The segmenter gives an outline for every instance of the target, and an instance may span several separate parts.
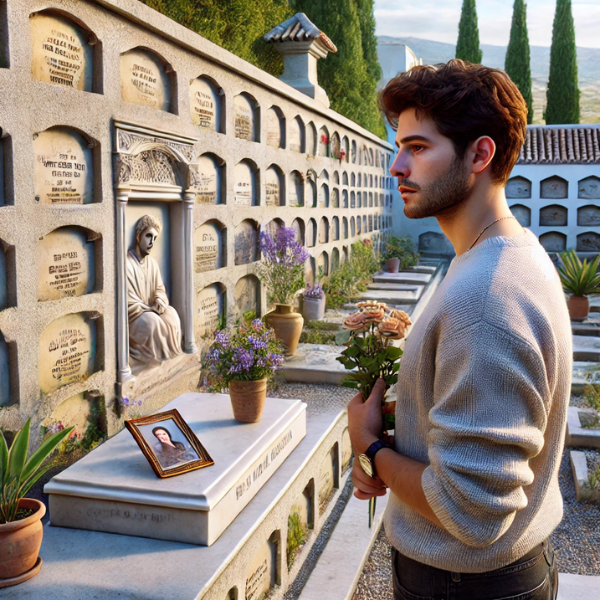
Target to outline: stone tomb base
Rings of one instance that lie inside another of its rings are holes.
[[[234,420],[229,395],[190,393],[179,396],[162,410],[177,409],[212,457],[215,465],[170,478],[160,479],[155,474],[130,433],[124,430],[51,480],[43,489],[49,495],[51,525],[137,536],[209,546],[215,542],[306,435],[306,405],[298,400],[267,398],[262,420],[255,424],[240,424]]]

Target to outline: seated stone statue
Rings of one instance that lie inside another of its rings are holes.
[[[128,252],[127,259],[129,339],[130,345],[130,357],[132,370],[136,372],[146,367],[155,366],[182,353],[181,344],[181,328],[179,315],[169,303],[158,263],[149,255],[162,228],[161,223],[152,215],[145,215],[136,223],[136,247]]]

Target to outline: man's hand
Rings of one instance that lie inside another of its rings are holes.
[[[378,496],[384,496],[387,492],[385,484],[378,478],[371,478],[365,473],[360,465],[359,461],[355,458],[352,470],[351,476],[355,487],[354,496],[362,500],[368,500],[373,497]]]
[[[349,432],[353,448],[356,455],[363,453],[374,442],[382,436],[382,402],[386,387],[385,381],[380,377],[375,384],[371,394],[367,400],[363,402],[363,398],[362,393],[357,394],[348,405],[348,410]]]
[[[166,306],[163,300],[159,298],[155,298],[153,309],[159,315],[164,313],[166,309]]]

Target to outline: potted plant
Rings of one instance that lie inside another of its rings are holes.
[[[560,263],[557,270],[564,290],[569,296],[567,304],[572,321],[583,321],[589,315],[589,300],[587,296],[591,295],[600,294],[600,275],[597,271],[600,254],[589,264],[585,258],[582,263],[573,249],[558,254]]]
[[[382,265],[388,272],[397,273],[417,264],[419,256],[414,250],[414,245],[411,236],[400,237],[396,236],[390,236],[387,240],[385,250],[381,256]]]
[[[272,235],[267,232],[261,233],[260,246],[263,258],[257,269],[262,280],[267,285],[269,303],[275,303],[275,309],[264,316],[265,324],[274,329],[277,337],[283,343],[285,356],[292,356],[296,350],[304,322],[301,314],[295,311],[293,306],[294,296],[304,285],[304,264],[310,255],[299,241],[295,240],[295,230],[291,228],[281,227]]]
[[[317,284],[313,286],[309,283],[307,285],[303,294],[303,312],[306,322],[322,320],[324,316],[326,304],[326,296],[321,286]]]
[[[215,331],[214,340],[206,355],[203,369],[208,391],[220,391],[228,387],[235,420],[244,423],[254,423],[260,421],[266,397],[268,379],[272,378],[277,367],[283,363],[282,347],[273,330],[266,327],[260,319],[256,319],[248,326],[243,326],[230,334],[225,331]]]
[[[38,500],[23,497],[51,466],[41,467],[45,460],[73,430],[73,426],[49,435],[28,458],[30,431],[30,419],[17,433],[9,449],[3,434],[0,435],[0,485],[1,489],[0,508],[0,587],[6,587],[26,581],[38,573],[42,563],[39,553],[43,536],[43,527],[41,521],[46,511],[45,505]]]

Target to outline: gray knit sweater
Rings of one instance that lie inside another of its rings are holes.
[[[549,535],[562,519],[562,500],[558,483],[558,472],[562,454],[572,370],[572,335],[564,294],[555,268],[534,234],[527,230],[522,236],[489,238],[451,262],[449,271],[407,339],[399,374],[395,446],[399,453],[428,465],[421,480],[429,504],[446,529],[441,529],[391,495],[385,515],[385,527],[388,538],[399,551],[413,559],[446,570],[458,572],[482,572],[504,566],[520,558]]]

